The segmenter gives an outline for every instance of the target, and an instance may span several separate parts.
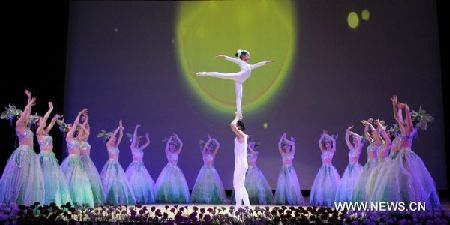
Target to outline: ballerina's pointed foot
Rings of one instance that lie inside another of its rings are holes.
[[[205,76],[205,72],[198,72],[194,75],[201,76]]]

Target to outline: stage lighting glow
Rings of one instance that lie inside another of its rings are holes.
[[[359,18],[357,13],[355,12],[350,12],[347,17],[347,22],[349,27],[353,29],[356,29],[359,25]]]
[[[361,15],[361,19],[365,21],[368,21],[370,18],[370,14],[369,10],[365,9],[363,11],[362,9]]]
[[[284,83],[289,73],[294,56],[296,40],[296,22],[293,1],[264,1],[184,1],[179,3],[176,24],[176,39],[178,58],[183,77],[195,95],[210,109],[224,113],[230,113],[236,111],[234,85],[232,81],[206,77],[195,77],[195,72],[205,71],[228,72],[239,72],[239,67],[232,63],[214,58],[218,54],[233,56],[236,50],[240,48],[249,50],[251,54],[250,64],[263,60],[272,60],[276,62],[254,70],[250,79],[244,83],[243,108],[244,113],[253,111],[263,106],[271,100]]]
[[[264,123],[263,126],[266,130],[268,127],[268,123]]]

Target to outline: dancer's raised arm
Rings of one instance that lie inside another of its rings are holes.
[[[290,144],[291,153],[294,154],[295,154],[296,147],[295,140],[292,136],[290,140],[288,140],[289,146]]]
[[[392,105],[393,109],[394,119],[398,122],[399,122],[398,113],[398,97],[395,95],[394,94],[391,98]]]
[[[336,137],[338,136],[334,137],[336,136],[331,136],[333,148],[332,146],[332,149],[331,149],[334,153],[336,150]]]
[[[46,122],[50,115],[53,110],[53,106],[52,102],[49,102],[48,104],[49,108],[48,110],[43,117],[39,119],[38,127],[36,133],[38,135],[43,135],[43,131],[44,132],[48,131],[45,129],[47,125],[47,123]]]
[[[366,121],[366,120],[361,121],[361,123],[365,126],[364,129],[364,135],[366,139],[370,142],[373,142],[374,141],[372,137],[372,135],[370,135],[368,130],[369,130],[370,127],[371,131],[374,131],[375,129],[371,123],[373,120],[371,117],[370,119]]]
[[[89,132],[87,128],[82,124],[80,125],[79,126],[79,133],[78,135],[80,140],[86,140],[89,135]]]
[[[142,150],[146,148],[147,148],[150,143],[149,134],[147,133],[145,133],[146,141],[146,143],[138,148],[141,150]]]
[[[323,141],[325,137],[326,133],[327,135],[326,131],[323,131],[319,139],[319,147],[321,151],[325,151],[326,149],[324,145],[323,146]]]
[[[54,115],[51,121],[45,129],[45,132],[48,133],[49,133],[49,132],[53,127],[58,119],[62,118],[62,116],[58,114],[57,114],[55,115]]]
[[[352,149],[356,147],[357,146],[353,146],[350,140],[351,132],[352,134],[351,129],[354,127],[352,126],[351,126],[347,128],[346,131],[345,137],[346,143],[349,149]]]
[[[122,122],[120,119],[119,123],[118,132],[118,136],[117,140],[116,145],[119,145],[121,142],[123,136],[123,132],[124,128],[122,124]]]
[[[381,135],[383,138],[385,142],[386,146],[390,146],[391,144],[391,139],[385,128],[380,121],[376,121],[377,129],[378,132],[382,134]]]
[[[74,137],[73,136],[79,125],[80,116],[85,112],[88,110],[84,109],[83,110],[79,112],[75,120],[72,125],[69,129],[66,136],[66,141],[68,142],[72,140],[73,140]]]
[[[82,126],[84,129],[84,135],[83,140],[87,139],[85,140],[87,140],[90,134],[90,126],[88,122],[89,115],[88,117],[87,111],[84,115],[84,121],[82,125]]]
[[[174,136],[171,136],[167,139],[165,147],[165,151],[166,155],[171,153],[170,151],[170,147],[173,137]]]
[[[138,124],[135,127],[133,134],[132,141],[132,142],[130,146],[131,148],[138,149],[139,147],[139,143],[138,130],[141,126],[142,125]]]
[[[54,108],[52,102],[49,102],[48,104],[49,108],[48,110],[43,117],[44,121],[46,122]]]
[[[176,152],[178,154],[180,154],[181,151],[183,146],[183,142],[181,140],[178,136],[178,135],[174,133],[174,136],[178,143],[179,144]]]
[[[414,126],[412,121],[412,117],[409,107],[406,103],[401,103],[399,106],[400,108],[405,110],[406,119],[406,123],[409,127],[410,128],[412,129]]]
[[[247,147],[250,153],[254,153],[255,152],[254,147],[255,149],[256,143],[253,141],[250,142],[249,141]]]
[[[27,104],[22,112],[16,122],[16,130],[18,130],[19,131],[27,126],[28,119],[31,113],[31,107],[35,105],[36,99],[37,98],[32,97],[30,92],[27,90],[25,90],[25,94],[27,95]]]
[[[356,141],[355,148],[358,149],[358,152],[361,152],[363,142],[362,144],[362,136],[359,135],[359,134],[352,132],[349,133],[351,134],[353,139],[357,138],[356,139]]]
[[[278,148],[281,155],[284,155],[283,144],[285,144],[286,140],[286,133],[283,133],[278,143]]]
[[[213,142],[214,142],[216,146],[213,152],[213,155],[216,155],[220,147],[220,143],[216,140],[218,139],[213,138],[212,141]]]

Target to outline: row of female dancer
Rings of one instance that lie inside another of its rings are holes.
[[[62,116],[55,115],[47,125],[47,121],[53,109],[51,102],[46,114],[38,119],[36,134],[40,149],[40,154],[36,155],[33,149],[33,133],[30,128],[29,120],[32,107],[36,100],[29,91],[25,91],[29,101],[16,120],[16,133],[19,139],[19,146],[10,157],[0,180],[0,203],[32,204],[36,202],[47,204],[54,202],[59,205],[71,202],[77,205],[92,207],[99,204],[172,203],[201,203],[216,204],[227,203],[225,192],[221,179],[214,166],[214,159],[220,147],[219,141],[209,136],[207,141],[201,141],[202,154],[204,163],[197,177],[196,182],[190,195],[186,180],[177,163],[183,144],[176,133],[168,138],[165,151],[168,163],[161,172],[155,184],[143,162],[143,151],[150,143],[148,134],[145,135],[147,141],[142,146],[138,132],[140,125],[135,126],[130,145],[133,161],[124,172],[118,160],[119,154],[118,147],[122,140],[124,127],[120,121],[114,132],[103,134],[109,157],[100,174],[90,157],[90,146],[87,141],[90,134],[87,109],[82,110],[72,124],[67,125],[66,130],[67,149],[69,154],[60,167],[52,149],[52,138],[48,133]],[[434,208],[440,206],[434,182],[422,161],[411,149],[413,137],[417,131],[408,106],[404,103],[399,103],[395,95],[392,99],[394,116],[400,129],[400,133],[389,133],[381,120],[363,120],[365,139],[370,143],[367,149],[367,162],[363,167],[358,163],[363,144],[363,138],[348,128],[346,132],[346,142],[349,149],[349,163],[341,179],[332,162],[336,149],[336,138],[324,131],[318,141],[322,155],[322,166],[316,176],[311,189],[310,200],[311,205],[332,206],[333,202],[368,201],[421,201]],[[295,153],[295,140],[283,134],[278,144],[283,163],[278,179],[275,195],[261,170],[257,167],[256,162],[259,154],[256,150],[256,142],[250,141],[248,145],[248,168],[245,181],[251,204],[284,204],[295,205],[304,204],[299,181],[292,163]],[[403,120],[403,111],[407,114]]]

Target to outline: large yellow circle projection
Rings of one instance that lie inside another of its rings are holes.
[[[232,81],[215,78],[194,76],[195,72],[207,71],[220,72],[238,72],[239,68],[236,64],[215,58],[216,54],[223,54],[234,57],[234,53],[239,49],[250,50],[251,56],[249,63],[254,63],[264,60],[272,60],[276,62],[254,70],[251,76],[244,84],[242,105],[244,113],[254,111],[268,103],[281,87],[289,73],[295,52],[296,30],[294,6],[292,1],[273,1],[264,0],[260,1],[188,1],[180,2],[177,10],[176,41],[179,61],[183,76],[193,91],[208,108],[225,113],[236,111],[234,85]]]

